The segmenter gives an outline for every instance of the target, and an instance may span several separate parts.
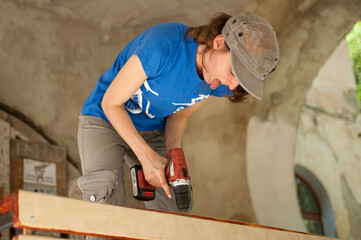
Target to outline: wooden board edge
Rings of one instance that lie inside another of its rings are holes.
[[[13,206],[13,193],[11,193],[7,194],[3,199],[0,199],[0,213],[7,213],[11,211]]]
[[[22,228],[22,225],[19,219],[19,202],[18,204],[19,196],[19,192],[20,190],[14,192],[12,198],[13,209],[12,207],[13,215],[12,213],[13,226],[15,228]]]

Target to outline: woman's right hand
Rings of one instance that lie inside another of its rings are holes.
[[[170,197],[171,199],[171,193],[166,179],[165,172],[165,168],[167,161],[168,160],[155,152],[154,152],[147,158],[149,159],[143,159],[141,162],[146,181],[150,184],[155,187],[162,187],[166,193],[169,199]]]

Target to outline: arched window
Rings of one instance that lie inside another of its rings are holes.
[[[315,193],[308,183],[300,176],[296,174],[295,179],[297,190],[298,199],[304,223],[308,232],[318,234],[324,235],[323,225],[322,220],[322,215],[320,205]]]

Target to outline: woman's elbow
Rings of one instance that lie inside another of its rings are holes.
[[[101,101],[101,107],[105,115],[108,117],[110,111],[111,111],[113,104],[111,104],[111,102],[106,97],[102,97],[104,98]]]
[[[105,115],[109,118],[109,115],[114,111],[118,111],[123,108],[124,103],[122,102],[114,102],[109,99],[108,99],[105,97],[104,96],[101,102],[101,107]]]

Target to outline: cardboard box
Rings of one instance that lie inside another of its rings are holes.
[[[21,140],[13,139],[11,141],[11,171],[10,173],[11,177],[10,186],[11,192],[21,189],[36,192],[41,192],[54,195],[63,196],[67,196],[67,171],[66,152],[65,148],[45,143],[35,142],[29,142]]]

